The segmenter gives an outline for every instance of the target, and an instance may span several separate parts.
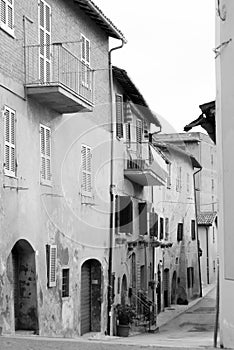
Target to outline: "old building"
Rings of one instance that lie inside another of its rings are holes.
[[[201,169],[201,165],[192,154],[169,142],[164,142],[160,140],[164,135],[154,135],[154,145],[159,148],[166,158],[168,173],[167,183],[165,187],[158,188],[154,188],[153,195],[153,207],[158,219],[158,230],[155,235],[159,241],[155,256],[155,267],[157,287],[158,312],[172,304],[181,303],[187,303],[192,299],[200,295],[200,271],[198,251],[198,238],[197,233],[194,182],[194,174]]]
[[[114,95],[116,110],[116,117],[114,145],[113,180],[115,199],[115,212],[113,252],[113,292],[114,304],[127,303],[136,308],[139,317],[149,312],[149,305],[156,305],[155,294],[154,249],[152,245],[153,236],[152,232],[157,221],[152,221],[153,214],[152,207],[152,192],[154,187],[165,187],[167,175],[167,165],[161,152],[154,148],[149,135],[152,129],[160,130],[160,124],[156,116],[152,113],[143,97],[130,78],[126,71],[117,67],[113,67],[114,87]]]
[[[233,300],[234,292],[234,259],[233,248],[234,244],[233,225],[233,205],[234,183],[233,179],[234,165],[233,151],[234,145],[234,118],[233,120],[234,106],[233,94],[234,88],[234,82],[232,72],[234,53],[233,41],[234,31],[234,5],[233,1],[227,0],[216,2],[216,47],[215,51],[216,59],[216,120],[217,129],[216,132],[218,161],[219,183],[219,189],[218,193],[219,203],[219,238],[218,242],[220,263],[220,341],[221,347],[229,348],[233,347],[234,341],[234,304]]]
[[[0,61],[0,106],[1,110],[0,137],[0,194],[1,200],[0,223],[1,227],[0,262],[0,294],[1,298],[0,325],[3,334],[26,330],[42,335],[55,335],[70,336],[76,334],[80,335],[90,331],[107,331],[107,302],[110,216],[109,194],[110,174],[108,163],[110,156],[110,126],[111,104],[109,82],[108,38],[112,37],[125,42],[124,36],[91,0],[39,0],[1,0],[0,33],[1,50]]]
[[[218,186],[217,179],[217,161],[216,146],[210,138],[209,136],[199,132],[188,132],[190,133],[166,134],[162,134],[158,135],[158,139],[178,146],[193,155],[201,165],[203,168],[194,175],[195,182],[196,204],[197,215],[201,218],[205,218],[208,214],[209,217],[216,218],[218,206],[217,191]],[[202,284],[204,285],[215,282],[216,278],[215,277],[217,270],[217,224],[214,224],[212,232],[212,236],[208,240],[209,235],[204,237],[204,227],[202,224],[198,226],[198,236],[199,238],[202,257],[201,258]],[[209,271],[209,275],[205,274],[204,271]]]

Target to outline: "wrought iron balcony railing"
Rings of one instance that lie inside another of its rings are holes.
[[[25,49],[26,87],[32,94],[32,88],[36,87],[40,88],[47,87],[47,94],[49,92],[48,87],[60,87],[72,95],[76,98],[80,99],[81,107],[87,107],[86,104],[92,107],[93,103],[93,71],[73,54],[59,43],[60,44],[44,45],[36,45],[26,46]],[[64,103],[69,104],[66,94],[66,103],[64,99]],[[40,94],[34,90],[33,94]],[[79,111],[79,106],[77,106],[77,107]]]

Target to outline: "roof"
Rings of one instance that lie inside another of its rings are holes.
[[[126,39],[123,34],[112,22],[108,17],[106,17],[99,7],[97,5],[96,6],[92,0],[73,0],[78,3],[81,9],[93,20],[97,23],[97,25],[101,27],[109,36],[114,38],[123,40],[126,44]]]
[[[201,165],[193,155],[184,149],[168,142],[168,143],[160,141],[158,141],[154,139],[153,142],[153,143],[155,147],[159,147],[162,151],[164,150],[168,152],[172,151],[171,150],[181,154],[185,156],[190,158],[193,168],[197,168],[202,169],[202,167]],[[158,133],[157,136],[155,137],[158,137]]]
[[[144,98],[130,78],[125,70],[115,66],[113,66],[113,75],[114,77],[123,88],[132,102],[137,105],[138,109],[140,109],[143,114],[148,120],[154,124],[159,127],[161,127],[161,125],[157,117],[150,109],[147,103]]]
[[[211,226],[213,223],[217,215],[217,212],[215,211],[213,212],[201,212],[198,216],[197,221],[198,225]]]

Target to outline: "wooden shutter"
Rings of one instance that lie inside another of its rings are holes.
[[[40,44],[39,53],[39,78],[41,83],[47,83],[51,82],[51,8],[44,0],[40,0],[39,5],[39,46]]]
[[[123,99],[122,95],[116,94],[116,136],[120,138],[123,138]]]
[[[139,234],[142,235],[146,235],[148,233],[147,230],[147,206],[146,202],[142,203],[138,203],[139,219]]]
[[[9,33],[13,35],[14,33],[14,0],[0,0],[0,27],[5,30]]]
[[[91,196],[92,192],[92,167],[91,160],[92,156],[91,152],[91,148],[85,145],[82,145],[81,152],[82,173],[82,194],[89,196]]]
[[[55,245],[47,245],[47,254],[48,267],[47,265],[48,271],[48,287],[55,287],[56,285],[56,277],[57,259],[57,246]]]
[[[142,121],[139,119],[137,119],[136,122],[136,141],[137,143],[141,143],[142,141]]]
[[[81,68],[82,83],[85,87],[90,88],[91,88],[90,73],[89,66],[90,68],[90,41],[83,35],[81,35],[81,52],[82,70]]]
[[[196,236],[195,225],[195,220],[191,220],[191,236],[192,240],[195,240]]]
[[[40,171],[41,177],[42,182],[51,182],[51,133],[50,128],[47,127],[43,125],[40,125],[40,140],[41,160],[41,167]]]
[[[164,219],[162,218],[160,218],[160,239],[163,239],[164,237]]]
[[[16,174],[16,159],[15,138],[15,132],[16,126],[15,115],[15,111],[14,111],[8,107],[4,106],[4,135],[5,139],[4,146],[4,173],[7,175],[11,176],[15,176]]]
[[[130,147],[131,145],[131,122],[130,124],[129,122],[125,124],[126,128],[126,138],[127,146]]]
[[[158,237],[158,217],[157,213],[152,212],[151,214],[150,212],[150,236]]]

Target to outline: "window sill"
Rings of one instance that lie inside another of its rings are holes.
[[[14,33],[14,29],[12,29],[8,28],[5,24],[1,23],[0,24],[0,29],[2,30],[7,34],[14,39],[16,38]]]

